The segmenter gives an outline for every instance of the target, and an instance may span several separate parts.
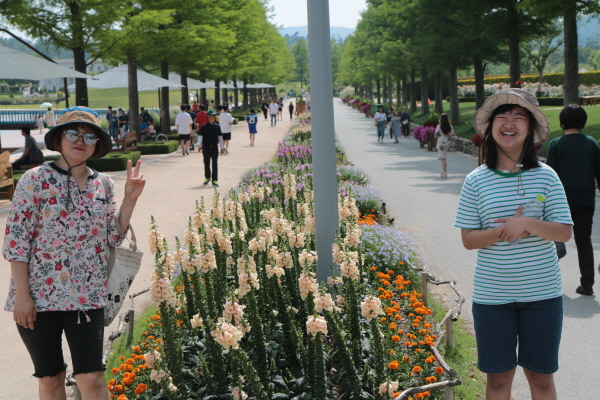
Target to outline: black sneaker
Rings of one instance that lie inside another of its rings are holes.
[[[594,294],[593,289],[591,286],[583,286],[581,285],[577,287],[576,292],[577,293],[583,295],[590,296]]]
[[[215,187],[219,187],[219,185],[217,181],[212,181],[212,185]]]

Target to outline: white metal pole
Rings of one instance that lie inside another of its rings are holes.
[[[318,254],[317,273],[318,282],[326,282],[331,273],[330,267],[334,265],[332,255],[332,245],[335,241],[335,234],[339,223],[337,195],[336,157],[333,100],[332,65],[331,57],[330,38],[329,4],[328,0],[307,0],[309,65],[310,83],[310,97],[312,132],[313,164],[313,173],[315,208],[316,249]]]

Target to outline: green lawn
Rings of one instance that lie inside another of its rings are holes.
[[[469,139],[476,133],[473,127],[475,112],[475,103],[467,102],[469,103],[460,103],[460,108],[461,122],[457,124],[453,124],[454,129],[457,136]],[[541,156],[545,156],[549,141],[563,134],[559,122],[559,114],[562,108],[554,106],[541,107],[547,116],[550,122],[550,126],[551,130],[548,141],[544,145],[540,153]],[[597,139],[600,139],[600,107],[585,107],[585,109],[588,115],[588,119],[584,133]],[[418,112],[411,117],[417,124],[421,124],[428,120],[428,116],[418,114]],[[450,108],[449,103],[444,102],[444,112],[450,113]],[[433,103],[429,108],[433,111]]]

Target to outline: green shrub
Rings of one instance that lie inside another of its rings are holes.
[[[113,152],[102,158],[94,160],[89,160],[86,165],[100,172],[115,171],[123,171],[127,169],[127,161],[131,160],[133,164],[137,163],[141,156],[140,151],[130,151],[126,152]]]
[[[166,135],[169,142],[175,140],[179,142],[179,134],[173,133]]]
[[[168,154],[174,152],[178,148],[179,144],[179,140],[171,140],[167,141],[159,141],[145,142],[138,144],[138,150],[142,155],[155,154]]]
[[[564,102],[564,97],[537,97],[540,106],[557,106],[562,107]],[[459,97],[459,103],[466,102],[475,102],[477,98],[473,97]],[[582,98],[579,99],[579,104],[582,104]]]

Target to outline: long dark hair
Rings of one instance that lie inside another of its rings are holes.
[[[487,147],[485,163],[489,169],[497,169],[498,163],[498,146],[493,137],[492,130],[493,121],[496,115],[505,113],[512,110],[516,107],[522,107],[516,104],[505,104],[496,108],[492,113],[488,121],[488,126],[483,136],[483,140]],[[537,123],[537,121],[529,110],[522,108],[525,110],[529,120],[529,129],[528,136],[524,144],[524,151],[522,160],[523,170],[527,170],[540,167],[534,147],[534,134]]]
[[[448,117],[446,113],[442,113],[440,116],[440,128],[443,134],[448,135],[451,131],[452,128]]]

